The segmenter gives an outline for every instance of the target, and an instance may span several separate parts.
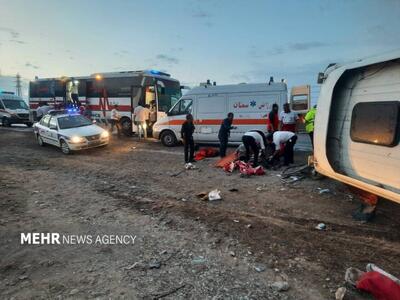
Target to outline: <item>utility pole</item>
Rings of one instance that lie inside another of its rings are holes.
[[[16,78],[16,95],[21,97],[22,96],[22,92],[21,77],[19,73],[17,73]]]

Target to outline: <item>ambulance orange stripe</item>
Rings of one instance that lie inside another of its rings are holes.
[[[236,119],[233,121],[233,125],[266,125],[267,122],[266,119]],[[194,120],[194,124],[197,125],[221,125],[222,120],[218,119],[203,119],[201,120]],[[161,125],[181,125],[183,124],[185,120],[180,119],[182,120],[172,120],[162,123],[158,124]]]

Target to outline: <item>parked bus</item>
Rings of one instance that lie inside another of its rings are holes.
[[[92,113],[93,118],[101,122],[107,122],[110,118],[111,111],[115,105],[118,105],[118,109],[121,115],[121,123],[124,133],[129,134],[136,131],[136,126],[132,126],[132,114],[135,107],[139,104],[143,106],[149,104],[151,112],[150,119],[150,125],[154,124],[157,120],[165,116],[168,111],[178,100],[181,96],[181,89],[179,81],[172,78],[169,74],[153,70],[147,70],[145,71],[131,71],[121,72],[99,73],[84,77],[66,77],[37,79],[30,82],[29,102],[32,113],[32,118],[35,118],[35,112],[40,102],[45,102],[56,107],[62,105],[74,104],[73,94],[79,94],[76,98],[80,104],[85,105],[87,104]]]
[[[368,192],[391,200],[400,203],[400,51],[386,55],[360,60],[356,62],[344,65],[330,65],[324,73],[320,73],[318,82],[322,83],[315,122],[314,137],[314,165],[317,172]]]
[[[165,146],[174,146],[180,139],[180,129],[188,113],[193,114],[195,126],[194,139],[200,143],[218,143],[218,133],[222,120],[227,117],[228,112],[233,112],[235,116],[232,124],[237,128],[231,130],[230,143],[235,144],[240,143],[242,136],[246,131],[255,129],[259,130],[266,131],[267,127],[267,117],[274,103],[278,104],[280,110],[284,109],[282,105],[288,102],[288,90],[285,82],[271,82],[267,83],[253,84],[219,85],[202,84],[198,87],[192,89],[183,96],[171,109],[166,116],[158,121],[153,128],[153,136],[160,139]],[[310,105],[310,101],[309,86],[304,86],[304,88],[292,90],[295,94],[292,94],[289,101],[291,109],[299,114],[304,114],[308,109]],[[311,143],[307,135],[304,139],[311,149]]]

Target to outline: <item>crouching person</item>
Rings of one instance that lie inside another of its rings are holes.
[[[242,137],[242,141],[244,146],[246,150],[245,160],[247,163],[250,159],[250,153],[252,152],[254,156],[253,163],[253,167],[259,166],[258,165],[258,159],[260,151],[264,152],[265,150],[265,136],[263,132],[254,130],[253,131],[249,131],[245,133]]]
[[[271,156],[269,157],[269,161],[272,162],[275,160],[278,160],[281,155],[284,157],[284,165],[287,166],[292,163],[294,163],[294,153],[293,149],[295,144],[297,140],[297,136],[293,132],[287,131],[277,131],[272,134],[268,134],[266,138],[268,144],[273,144],[275,150]],[[281,151],[282,146],[283,148],[283,155]]]
[[[194,144],[193,135],[195,128],[194,124],[193,123],[193,116],[189,113],[186,117],[186,121],[182,124],[181,131],[181,137],[184,145],[184,149],[185,163],[194,162]]]

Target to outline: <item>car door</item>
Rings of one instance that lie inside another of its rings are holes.
[[[54,116],[52,116],[49,121],[49,125],[48,129],[47,136],[49,140],[49,143],[54,145],[59,146],[58,133],[58,129],[57,118]]]
[[[50,115],[46,115],[40,120],[39,125],[37,125],[38,130],[38,134],[42,139],[45,143],[50,143],[49,134],[49,121],[51,116]]]

